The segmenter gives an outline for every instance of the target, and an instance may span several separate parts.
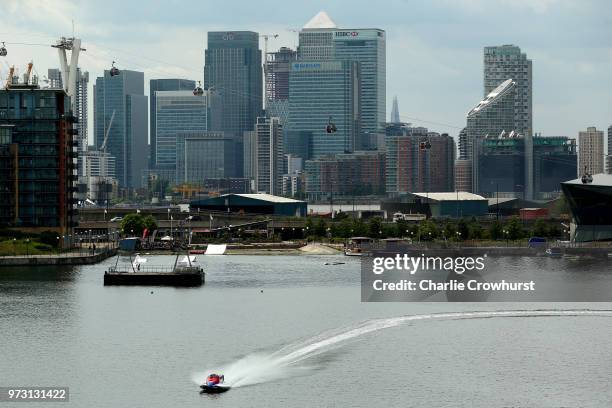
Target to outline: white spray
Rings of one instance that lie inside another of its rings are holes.
[[[225,382],[233,387],[238,387],[273,381],[299,375],[307,374],[313,367],[305,364],[306,360],[341,347],[351,340],[369,333],[415,321],[430,320],[448,320],[515,317],[550,317],[581,316],[612,317],[612,310],[596,310],[582,309],[580,310],[521,310],[499,311],[454,312],[404,316],[370,320],[348,328],[324,333],[307,340],[290,344],[273,353],[253,353],[239,359],[225,366],[216,368],[193,374],[192,379],[196,384],[203,384],[208,373],[215,372],[225,375]]]

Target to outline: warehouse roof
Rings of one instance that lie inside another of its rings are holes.
[[[430,192],[428,193],[421,192],[417,193],[411,193],[414,195],[432,200],[439,201],[479,201],[486,200],[485,198],[479,195],[467,192]]]
[[[303,201],[293,199],[274,195],[261,193],[255,194],[230,194],[222,195],[222,197],[234,195],[234,196],[238,196],[246,198],[272,202],[277,203],[298,203]]]
[[[612,186],[612,175],[600,173],[601,174],[596,174],[592,175],[592,182],[586,184],[582,182],[582,178],[579,178],[561,183],[563,184],[576,184],[585,185],[608,186]]]

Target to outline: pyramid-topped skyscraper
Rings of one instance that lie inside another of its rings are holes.
[[[329,16],[325,11],[321,11],[316,15],[304,25],[303,29],[333,29],[338,28],[336,24]]]
[[[373,28],[347,29],[338,27],[328,14],[321,11],[305,24],[299,34],[298,59],[292,66],[290,77],[290,107],[288,132],[312,132],[311,146],[313,155],[331,154],[374,149],[376,136],[380,132],[386,117],[386,44],[384,30]],[[331,115],[339,131],[332,135],[325,133],[325,127]],[[332,81],[324,87],[321,81]]]

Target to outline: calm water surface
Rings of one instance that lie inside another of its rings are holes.
[[[612,318],[598,316],[565,317],[429,318],[392,324],[389,318],[445,312],[544,309],[612,309],[609,303],[575,304],[480,303],[476,304],[422,303],[360,303],[359,260],[337,256],[226,256],[200,258],[208,274],[206,286],[194,289],[126,287],[103,287],[103,272],[114,260],[93,266],[69,268],[0,269],[0,385],[70,386],[70,407],[369,407],[374,406],[413,407],[604,407],[612,405],[612,390],[609,385],[612,362]],[[507,269],[528,268],[551,274],[587,274],[589,280],[606,279],[611,264],[592,262],[581,263],[541,258],[521,259],[506,258],[500,261]],[[212,368],[240,380],[232,391],[218,396],[200,395],[195,381]],[[149,257],[149,264],[172,264],[173,257]],[[20,403],[16,407],[49,406],[45,404]],[[323,265],[338,260],[345,265]]]

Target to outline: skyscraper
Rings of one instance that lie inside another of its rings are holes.
[[[267,117],[279,117],[281,124],[287,124],[289,105],[288,99],[289,97],[289,79],[291,63],[295,61],[297,53],[292,49],[282,46],[278,52],[268,53],[264,67],[265,81],[266,86],[265,93],[265,105]]]
[[[478,152],[481,148],[480,142],[488,136],[495,137],[499,135],[503,132],[509,133],[515,131],[515,113],[516,89],[516,82],[509,79],[502,83],[487,95],[488,96],[470,111],[467,116],[467,126],[465,130],[465,138],[460,133],[460,152],[464,152],[466,157],[459,156],[463,159],[472,161],[472,192],[478,193],[479,189],[478,170],[479,166],[478,162],[479,156]],[[525,183],[521,183],[524,189]]]
[[[293,136],[306,136],[311,132],[310,149],[310,155],[315,158],[322,155],[351,152],[355,150],[356,142],[360,130],[359,64],[348,60],[340,60],[318,61],[300,61],[292,63],[290,77],[289,118],[287,138],[294,139]],[[336,125],[337,130],[332,133],[327,133],[326,128],[330,122]],[[289,145],[298,146],[297,141],[293,140]],[[301,157],[300,153],[286,150],[285,153],[295,153]]]
[[[516,103],[514,108],[515,122],[514,130],[529,137],[533,135],[532,92],[532,62],[521,50],[518,46],[510,45],[504,45],[500,46],[490,46],[484,48],[484,95],[485,97],[502,83],[511,78],[516,84]]]
[[[390,123],[400,123],[400,117],[399,112],[398,101],[397,96],[394,96],[392,108],[390,118]]]
[[[95,145],[98,149],[103,145],[105,134],[108,130],[108,139],[106,143],[106,151],[116,158],[116,175],[121,187],[134,188],[141,187],[142,171],[147,168],[148,149],[147,136],[147,127],[148,123],[147,112],[147,98],[144,94],[144,73],[122,69],[119,75],[111,76],[109,70],[104,70],[104,77],[97,77],[94,89],[94,133]]]
[[[154,98],[156,100],[155,123],[156,132],[155,137],[156,141],[155,145],[156,151],[154,154],[156,158],[156,166],[161,166],[165,168],[174,167],[176,164],[176,138],[179,133],[197,133],[207,131],[207,95],[194,95],[191,89],[188,91],[156,91]]]
[[[604,132],[596,129],[596,127],[588,127],[585,132],[580,130],[578,140],[578,148],[579,158],[578,177],[580,177],[586,173],[595,174],[603,173],[604,169],[603,156],[604,158]]]
[[[295,60],[297,55],[296,51],[286,47],[282,47],[276,52],[272,52],[268,53],[264,67],[265,79],[266,86],[265,95],[266,102],[281,100],[287,100],[289,96],[289,81],[290,65]]]
[[[150,123],[149,127],[150,139],[150,160],[149,167],[152,168],[156,165],[157,144],[156,121],[156,91],[192,91],[195,87],[195,81],[183,79],[151,79],[149,91],[150,91],[149,116]]]
[[[385,31],[373,28],[345,29],[339,29],[326,13],[320,12],[303,27],[299,34],[298,60],[347,60],[359,63],[360,75],[360,131],[356,148],[371,149],[375,148],[370,136],[381,132],[386,113],[386,46]]]
[[[281,195],[281,184],[283,172],[283,160],[282,127],[279,118],[275,118],[259,117],[257,123],[256,128],[257,162],[256,191],[262,193],[277,195]]]
[[[612,174],[612,125],[608,127],[607,144],[608,147],[606,159],[607,172],[608,174]]]
[[[219,130],[232,133],[241,136],[243,131],[250,131],[254,129],[257,117],[262,113],[262,60],[259,48],[259,36],[257,32],[243,31],[225,32],[209,32],[207,48],[205,52],[204,89],[214,89],[218,94],[218,100],[222,112],[219,127],[210,130]]]
[[[75,139],[78,143],[77,151],[80,157],[86,151],[89,144],[88,137],[88,91],[89,75],[88,71],[82,72],[80,68],[76,69],[76,94],[75,109],[74,116],[79,120],[73,125],[76,131],[76,135]],[[51,88],[63,88],[64,86],[60,69],[48,69],[48,74],[49,84]],[[81,160],[77,158],[78,162],[78,175],[83,176],[81,167]]]

